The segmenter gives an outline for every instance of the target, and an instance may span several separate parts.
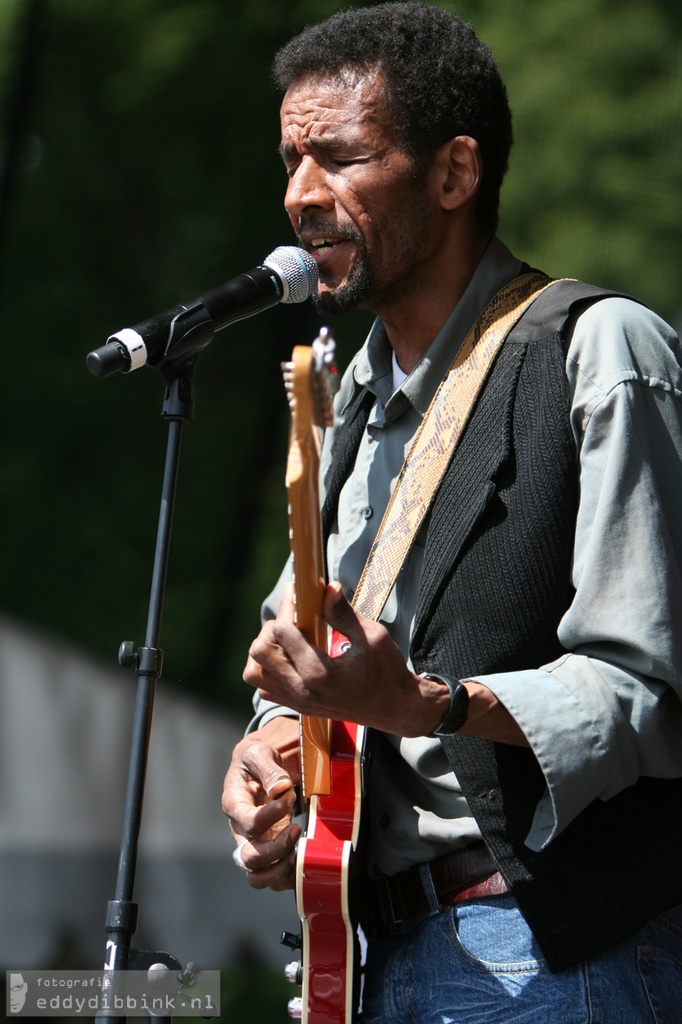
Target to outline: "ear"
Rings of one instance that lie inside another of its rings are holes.
[[[455,210],[474,197],[479,188],[482,175],[482,159],[478,141],[468,136],[456,136],[440,147],[435,154],[433,167],[436,173],[436,183],[442,208],[446,210]]]

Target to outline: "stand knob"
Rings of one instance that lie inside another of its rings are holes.
[[[119,648],[118,657],[119,664],[125,668],[129,668],[135,666],[136,662],[136,649],[133,641],[128,640],[121,643]]]
[[[288,1014],[291,1019],[302,1019],[303,1011],[302,997],[295,997],[288,1002]]]
[[[199,965],[193,962],[188,962],[185,969],[178,974],[177,979],[183,985],[189,987],[195,984],[196,980],[196,976],[200,971]]]

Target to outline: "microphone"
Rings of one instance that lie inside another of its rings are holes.
[[[230,280],[187,304],[177,305],[130,328],[124,328],[109,337],[105,345],[89,353],[86,358],[87,369],[94,377],[101,378],[115,372],[130,372],[146,364],[153,368],[169,357],[176,361],[187,358],[204,347],[212,338],[214,333],[235,322],[265,310],[279,303],[297,303],[305,301],[317,288],[319,276],[316,262],[307,251],[295,246],[282,246],[277,248],[258,266]]]

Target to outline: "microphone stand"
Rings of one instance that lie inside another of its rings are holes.
[[[95,1024],[125,1024],[127,1017],[116,1015],[116,1009],[125,1004],[117,1000],[117,971],[147,971],[151,985],[171,983],[177,993],[183,985],[192,985],[197,968],[192,963],[183,971],[178,960],[169,953],[131,949],[131,940],[137,925],[138,908],[133,899],[134,885],[155,688],[162,671],[163,652],[159,646],[160,632],[183,429],[192,420],[194,405],[193,374],[199,354],[215,333],[209,324],[204,324],[201,331],[193,331],[189,356],[186,342],[150,368],[164,380],[166,387],[161,415],[168,424],[168,436],[146,629],[145,644],[137,649],[132,641],[124,641],[119,648],[119,663],[125,667],[134,667],[137,675],[137,689],[115,895],[107,904],[105,927],[108,936],[107,953],[102,981],[102,1011],[95,1018]],[[153,1021],[167,1024],[172,1018],[153,1015]]]

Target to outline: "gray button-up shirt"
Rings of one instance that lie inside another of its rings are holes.
[[[541,849],[595,798],[608,799],[643,775],[671,777],[682,773],[682,349],[672,329],[646,308],[628,299],[608,298],[592,305],[578,320],[568,351],[567,370],[571,399],[571,423],[579,454],[580,499],[573,566],[574,599],[559,625],[559,638],[567,654],[552,664],[525,671],[476,677],[493,691],[521,726],[543,771],[547,786],[526,841],[530,848]],[[338,520],[327,549],[330,574],[352,595],[404,458],[435,391],[475,319],[493,295],[519,272],[520,263],[497,238],[490,244],[458,305],[417,367],[407,378],[396,365],[380,320],[344,375],[336,406],[340,423],[355,380],[376,396],[353,471],[339,498]],[[370,772],[367,801],[371,824],[368,870],[391,874],[481,837],[438,739],[385,736]],[[407,655],[423,554],[423,530],[383,612],[381,620]],[[251,728],[286,710],[259,701]],[[266,618],[275,612],[288,567],[263,607]],[[333,429],[324,440],[323,477],[333,437]]]

